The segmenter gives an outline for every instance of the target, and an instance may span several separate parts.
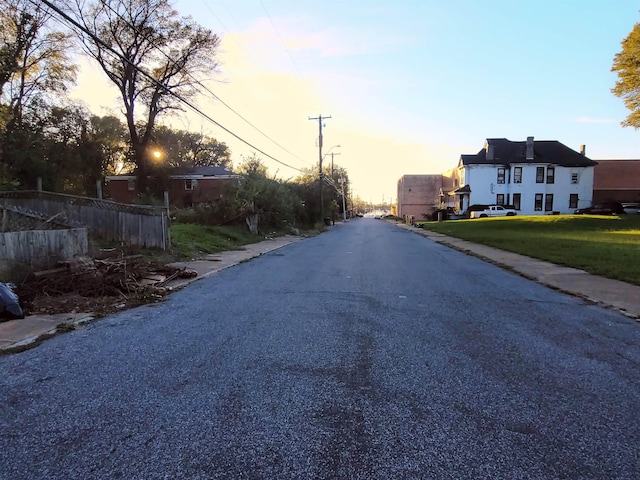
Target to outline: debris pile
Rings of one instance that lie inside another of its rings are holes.
[[[26,315],[85,312],[108,313],[118,309],[159,301],[168,291],[165,285],[173,279],[194,277],[198,274],[191,270],[158,265],[145,260],[140,254],[103,259],[96,259],[81,257],[59,263],[57,268],[35,272],[14,288]]]

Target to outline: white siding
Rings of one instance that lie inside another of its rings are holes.
[[[512,164],[505,173],[505,184],[498,184],[498,165],[472,165],[464,167],[464,177],[471,190],[470,199],[470,204],[496,204],[498,194],[503,194],[505,203],[513,204],[514,194],[521,194],[521,200],[519,213],[523,215],[535,215],[548,214],[555,212],[566,214],[573,213],[574,209],[569,207],[570,194],[578,194],[578,202],[577,209],[591,205],[592,199],[594,171],[594,167],[564,167],[556,165],[542,164]],[[514,167],[522,167],[522,183],[514,183]],[[555,167],[554,183],[546,183],[548,166]],[[543,183],[536,183],[537,167],[544,167]],[[542,194],[542,210],[535,210],[535,200],[536,194]],[[545,200],[549,195],[553,195],[553,202],[551,211],[545,211]],[[572,173],[577,173],[578,183],[572,183]]]

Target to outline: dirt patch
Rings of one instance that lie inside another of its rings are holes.
[[[179,269],[159,264],[146,260],[140,255],[97,259],[83,257],[60,263],[57,268],[32,273],[21,282],[17,283],[14,290],[25,315],[92,312],[97,315],[102,315],[126,308],[161,301],[168,292],[164,285],[173,278],[194,277],[196,272],[186,269]]]

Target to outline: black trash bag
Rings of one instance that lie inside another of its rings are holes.
[[[0,319],[20,319],[24,318],[24,314],[20,306],[18,296],[13,291],[10,284],[0,282]]]

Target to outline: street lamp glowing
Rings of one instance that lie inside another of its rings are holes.
[[[157,148],[154,148],[149,151],[149,157],[151,161],[151,162],[158,163],[162,161],[164,157],[164,153],[161,149]]]

